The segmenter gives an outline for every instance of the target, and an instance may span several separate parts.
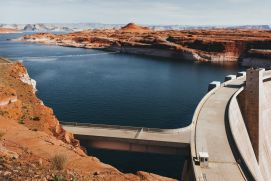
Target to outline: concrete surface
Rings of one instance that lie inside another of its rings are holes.
[[[271,162],[271,139],[270,141],[271,134],[269,130],[271,127],[271,78],[271,71],[266,71],[263,76],[265,80],[264,83],[264,88],[260,88],[264,93],[264,104],[260,106],[263,107],[261,122],[264,124],[259,132],[263,135],[259,137],[260,145],[261,145],[259,151],[260,158],[258,163],[255,155],[243,116],[238,103],[236,96],[242,92],[245,79],[245,77],[241,77],[235,80],[228,81],[222,86],[213,90],[206,95],[200,103],[196,110],[191,127],[191,153],[195,177],[196,180],[236,180],[270,180]],[[198,152],[208,152],[209,156],[209,168],[201,168],[197,161]],[[257,104],[252,104],[248,106],[256,106],[257,109]]]
[[[92,147],[109,149],[130,151],[141,152],[160,153],[169,154],[189,154],[190,132],[190,127],[172,130],[160,129],[142,128],[122,126],[108,125],[86,124],[88,125],[80,124],[66,124],[62,125],[64,129],[73,133],[75,137],[86,143],[85,145]]]
[[[193,162],[196,180],[236,180],[246,180],[243,173],[235,158],[228,139],[225,122],[225,116],[227,113],[227,106],[233,94],[241,88],[244,82],[244,78],[229,81],[227,85],[216,89],[208,98],[204,103],[201,108],[198,114],[196,121],[194,137],[194,144],[191,144],[191,147],[195,146],[194,150],[196,154],[196,157],[198,157],[198,152],[208,152],[209,156],[209,168],[202,168],[195,162]]]

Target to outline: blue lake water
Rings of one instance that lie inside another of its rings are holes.
[[[60,121],[71,121],[95,123],[164,128],[176,128],[186,126],[190,124],[195,109],[198,103],[207,91],[208,83],[214,80],[223,80],[226,75],[234,73],[241,69],[237,64],[224,65],[200,64],[182,61],[172,61],[168,59],[119,54],[114,54],[96,50],[53,46],[44,45],[22,42],[6,41],[9,39],[23,35],[21,34],[5,34],[0,36],[0,56],[5,56],[14,59],[20,59],[26,67],[31,77],[37,81],[38,96],[43,100],[46,105],[53,108],[56,115]],[[181,166],[184,158],[176,156],[167,156],[100,150],[88,149],[91,154],[100,158],[101,161],[111,164],[115,166],[122,171],[127,172],[133,172],[137,170],[142,170],[149,171],[163,175],[178,178],[181,172]]]

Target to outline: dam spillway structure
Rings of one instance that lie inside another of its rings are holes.
[[[270,180],[271,176],[271,104],[271,72],[264,69],[249,69],[245,72],[239,72],[235,75],[225,76],[225,83],[214,82],[209,85],[208,92],[199,103],[194,113],[191,125],[185,128],[169,130],[145,128],[139,128],[119,126],[70,123],[63,123],[63,127],[74,134],[76,138],[85,142],[91,147],[119,150],[141,152],[167,154],[179,154],[181,153],[187,157],[182,173],[182,180],[195,181],[212,181],[223,180],[230,181],[257,180],[261,181]]]

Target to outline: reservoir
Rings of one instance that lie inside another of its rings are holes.
[[[44,45],[22,42],[9,41],[6,39],[11,39],[24,35],[22,34],[2,34],[0,37],[0,56],[4,56],[15,60],[20,60],[27,67],[30,77],[37,81],[38,96],[45,104],[53,109],[58,119],[63,121],[132,126],[159,128],[178,128],[188,126],[191,122],[194,111],[201,98],[206,94],[209,83],[214,80],[223,81],[225,76],[229,74],[236,74],[241,68],[236,64],[231,64],[217,65],[205,63],[194,63],[181,60],[175,61],[163,58],[148,57],[106,52],[97,50],[63,47]],[[184,159],[180,156],[169,156],[152,154],[132,153],[107,150],[97,150],[89,148],[88,150],[89,154],[97,157],[102,161],[117,167],[120,171],[127,172],[134,172],[140,170],[151,172],[165,176],[177,178],[181,175],[182,164]]]

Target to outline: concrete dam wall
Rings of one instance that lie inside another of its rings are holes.
[[[229,105],[229,121],[230,131],[234,140],[236,146],[239,152],[239,159],[244,162],[246,167],[254,180],[269,180],[271,177],[271,131],[271,83],[270,74],[267,72],[259,71],[259,79],[255,78],[258,76],[253,75],[253,81],[247,74],[247,81],[246,86],[240,89],[235,94],[232,98]],[[249,85],[249,81],[252,81],[251,88]],[[250,123],[249,120],[253,120]]]
[[[260,167],[261,171],[265,179],[265,180],[269,180],[271,177],[271,81],[269,78],[269,81],[264,82],[263,96],[264,96],[262,103],[263,103],[262,118],[262,128],[261,132],[262,136],[260,142],[261,147],[262,145],[260,152],[260,161],[259,159]]]

